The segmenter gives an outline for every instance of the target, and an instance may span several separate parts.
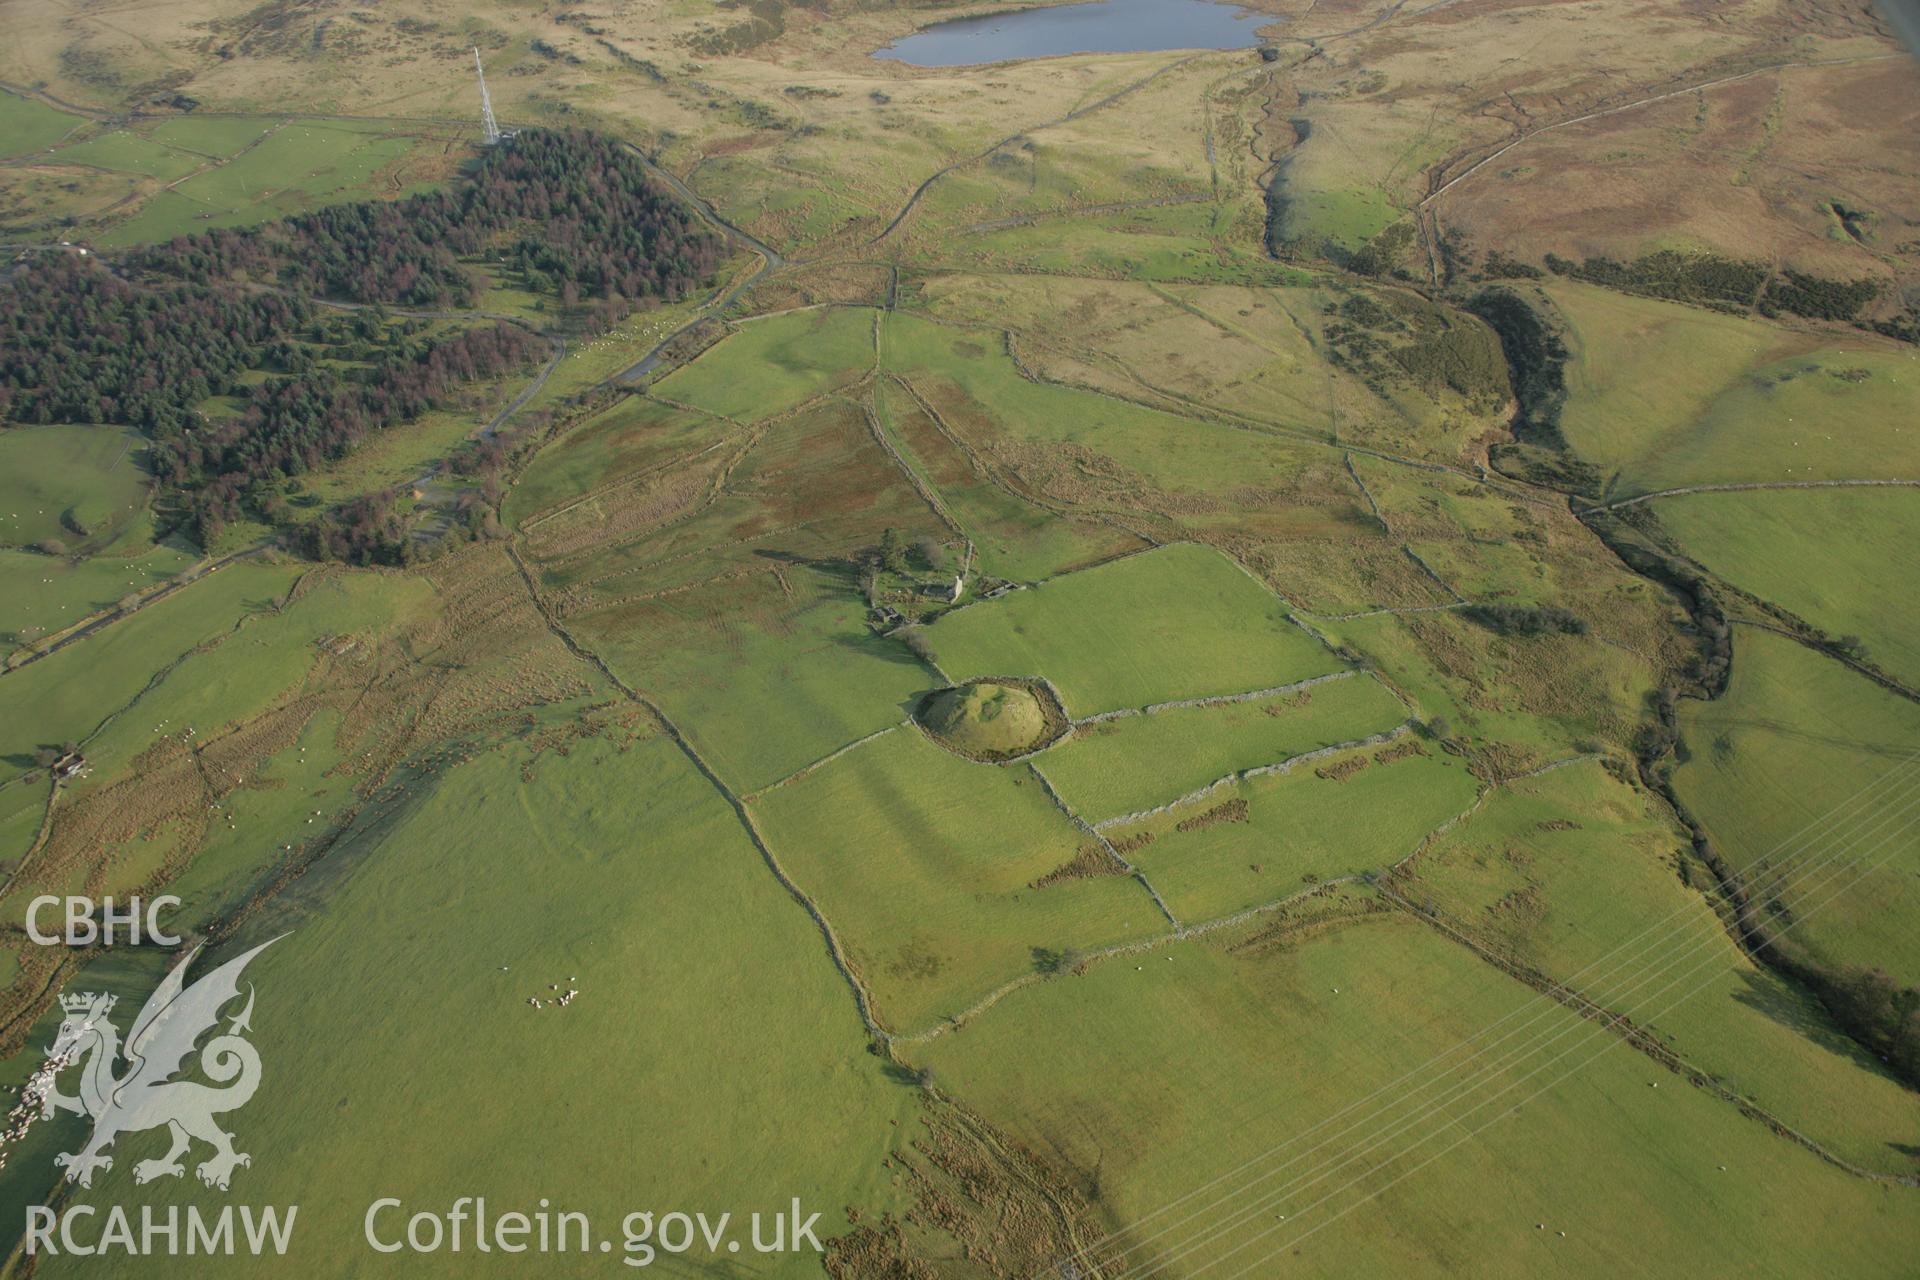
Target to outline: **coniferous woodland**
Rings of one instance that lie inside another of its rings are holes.
[[[490,257],[523,274],[533,291],[558,293],[563,303],[595,302],[611,321],[642,298],[678,299],[712,273],[721,258],[721,245],[688,210],[655,188],[637,157],[616,141],[586,132],[533,130],[489,151],[468,183],[391,202],[368,201],[333,206],[254,228],[214,230],[148,248],[131,256],[130,267],[196,281],[249,278],[317,296],[422,308],[472,307],[486,280],[462,258]]]
[[[528,364],[546,350],[543,341],[516,325],[496,324],[466,331],[445,341],[413,340],[398,343],[361,376],[351,376],[317,364],[291,376],[273,379],[248,389],[242,412],[154,447],[154,469],[161,479],[191,489],[192,506],[203,540],[242,514],[248,489],[257,482],[303,473],[344,456],[367,435],[446,405],[457,386]]]
[[[49,255],[22,267],[0,288],[0,413],[17,423],[110,422],[133,425],[151,437],[150,465],[157,478],[180,491],[195,532],[205,542],[242,514],[244,497],[254,485],[300,475],[343,457],[367,435],[446,404],[457,386],[523,366],[547,349],[541,338],[514,324],[490,324],[442,339],[396,330],[373,315],[317,318],[303,298],[182,284],[145,288],[129,284],[91,260]],[[239,411],[210,417],[198,408],[212,396],[228,396]]]
[[[196,424],[195,405],[226,389],[240,375],[259,362],[262,352],[310,319],[310,306],[303,299],[269,294],[241,294],[185,285],[146,289],[127,284],[96,263],[62,254],[45,254],[21,266],[0,288],[0,419],[26,423],[113,421],[134,426],[159,439]]]
[[[184,516],[204,543],[244,514],[272,521],[285,511],[272,492],[285,481],[343,457],[369,434],[452,403],[461,386],[527,365],[547,350],[546,341],[518,324],[492,323],[450,333],[424,319],[393,319],[380,306],[452,311],[473,306],[489,282],[474,261],[498,263],[534,291],[556,296],[570,318],[589,327],[609,323],[646,300],[680,298],[714,272],[721,248],[691,214],[654,188],[636,158],[616,142],[582,132],[530,131],[487,153],[470,179],[451,189],[398,201],[339,205],[252,228],[215,230],[132,252],[114,264],[63,253],[42,254],[0,279],[0,419],[19,423],[110,422],[136,426],[152,439],[151,467],[181,497]],[[311,550],[361,552],[380,537],[322,538]],[[309,297],[349,300],[375,308],[347,314],[316,306]]]

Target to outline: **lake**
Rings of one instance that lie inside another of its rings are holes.
[[[1243,48],[1260,44],[1255,28],[1277,19],[1214,0],[1101,0],[1011,13],[959,19],[932,25],[875,52],[873,56],[925,67],[957,66],[1081,53]]]

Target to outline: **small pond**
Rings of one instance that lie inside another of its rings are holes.
[[[929,26],[876,52],[873,56],[925,67],[960,66],[1070,54],[1251,47],[1260,43],[1255,28],[1276,19],[1216,0],[1099,0],[1083,3],[958,19]]]

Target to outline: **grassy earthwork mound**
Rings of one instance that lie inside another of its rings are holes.
[[[980,760],[1004,760],[1022,756],[1057,738],[1067,725],[1064,711],[1043,683],[984,679],[935,691],[922,700],[916,717],[934,739],[958,754]]]

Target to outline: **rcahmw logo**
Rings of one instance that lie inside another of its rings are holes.
[[[68,1181],[90,1188],[96,1173],[113,1169],[114,1157],[107,1152],[121,1136],[165,1128],[171,1143],[164,1153],[133,1165],[135,1184],[182,1176],[197,1143],[212,1149],[194,1170],[204,1185],[226,1191],[236,1170],[252,1162],[215,1118],[243,1107],[254,1095],[262,1078],[260,1056],[244,1034],[250,1030],[256,992],[247,983],[244,1006],[223,1021],[222,1010],[240,997],[242,972],[275,938],[246,952],[186,986],[186,974],[200,951],[198,947],[168,973],[134,1018],[123,1045],[111,1016],[117,999],[101,992],[62,995],[64,1017],[44,1064],[25,1087],[22,1108],[37,1107],[42,1119],[63,1111],[92,1118],[91,1134],[81,1149],[54,1157]],[[58,1213],[46,1206],[27,1207],[26,1252],[231,1253],[237,1243],[251,1252],[284,1252],[298,1210],[239,1208],[240,1235],[236,1236],[233,1206],[209,1216],[190,1206],[186,1210],[142,1208],[136,1224],[123,1208],[76,1204]],[[197,1052],[198,1072],[213,1083],[175,1078],[195,1055],[197,1044],[208,1031],[216,1032]],[[77,1063],[80,1074],[77,1094],[62,1093],[58,1076]],[[102,1218],[98,1237],[91,1245],[76,1232],[91,1232],[94,1217]]]

